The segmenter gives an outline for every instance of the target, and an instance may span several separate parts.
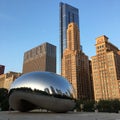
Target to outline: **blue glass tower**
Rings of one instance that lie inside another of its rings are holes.
[[[77,8],[73,7],[72,6],[65,3],[62,3],[61,1],[60,6],[60,63],[63,56],[63,53],[67,46],[67,42],[66,35],[67,37],[66,33],[67,29],[69,23],[73,22],[77,24],[79,29],[79,10]],[[61,62],[60,65],[61,67]]]

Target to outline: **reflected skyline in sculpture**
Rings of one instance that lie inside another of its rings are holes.
[[[23,75],[14,81],[12,85],[11,86],[9,93],[10,95],[9,99],[10,107],[13,109],[21,111],[28,111],[37,108],[41,108],[56,112],[65,112],[73,109],[75,105],[75,101],[74,100],[75,96],[74,91],[72,86],[66,79],[61,76],[54,73],[48,72],[32,72]],[[31,108],[25,108],[25,106],[24,102],[25,102],[27,106],[27,103],[31,104]],[[24,107],[24,108],[22,107],[23,105]],[[19,106],[18,104],[19,102]]]

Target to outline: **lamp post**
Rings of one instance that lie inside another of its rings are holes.
[[[80,104],[81,113],[83,111],[84,105],[85,104]]]

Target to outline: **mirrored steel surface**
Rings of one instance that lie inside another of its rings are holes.
[[[32,72],[23,75],[15,80],[12,84],[9,91],[10,95],[9,99],[10,107],[16,110],[24,111],[24,110],[23,106],[21,109],[19,105],[17,105],[18,103],[22,105],[23,105],[24,102],[29,103],[33,107],[31,108],[26,109],[26,111],[29,110],[36,108],[36,107],[41,108],[47,109],[52,111],[61,112],[67,111],[73,109],[73,108],[75,104],[73,98],[74,100],[75,96],[73,88],[71,84],[66,79],[61,76],[54,73],[48,72]],[[67,107],[63,104],[66,104],[66,106],[68,102],[68,109],[64,108]],[[47,102],[46,105],[42,105],[45,101]],[[61,103],[61,105],[57,105],[56,102]],[[30,96],[34,95],[34,99]],[[42,103],[35,103],[39,101]],[[50,106],[50,104],[52,104],[55,106]]]

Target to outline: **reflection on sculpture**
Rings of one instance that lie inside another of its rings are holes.
[[[54,73],[48,72],[33,72],[25,74],[18,78],[13,82],[9,91],[9,100],[10,108],[15,109],[13,110],[18,110],[23,112],[32,110],[38,108],[46,109],[51,111],[58,112],[66,112],[70,110],[73,110],[75,106],[75,100],[74,102],[75,95],[72,87],[70,83],[64,78]]]

